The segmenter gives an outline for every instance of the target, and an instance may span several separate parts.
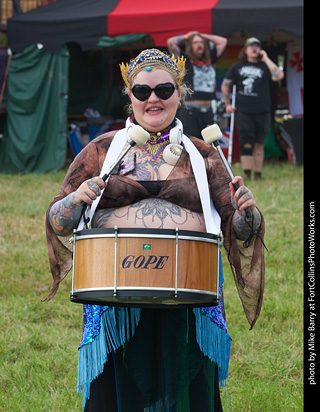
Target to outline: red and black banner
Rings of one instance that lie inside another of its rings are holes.
[[[13,52],[22,52],[27,45],[41,43],[48,52],[58,52],[65,43],[72,42],[79,43],[83,50],[95,48],[99,39],[104,36],[114,37],[122,35],[144,33],[152,37],[156,47],[166,47],[166,42],[169,37],[194,31],[217,34],[226,37],[230,37],[237,31],[249,32],[263,41],[269,39],[271,34],[275,30],[283,30],[296,37],[303,37],[303,0],[173,0],[162,0],[155,2],[148,0],[53,0],[48,4],[39,8],[14,17],[8,20],[8,44]]]

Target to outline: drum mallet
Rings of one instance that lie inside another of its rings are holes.
[[[212,144],[212,145],[218,152],[231,180],[235,177],[222,151],[220,146],[219,141],[222,137],[222,133],[218,125],[216,124],[212,124],[214,125],[209,126],[201,131],[202,136],[204,140],[207,144]],[[252,214],[250,209],[246,207],[245,211],[247,219],[252,219]],[[239,188],[239,185],[240,184],[237,183],[233,184],[235,191]]]
[[[136,145],[136,144],[140,146],[144,145],[150,137],[150,134],[144,129],[140,126],[138,125],[134,125],[133,127],[129,129],[128,133],[129,137],[128,142],[129,144],[123,152],[113,164],[110,168],[109,171],[102,176],[102,181],[106,181],[112,173],[119,165],[123,159],[132,147]],[[84,208],[85,209],[88,205],[86,202],[82,201],[81,204]],[[84,219],[87,226],[87,224],[86,219]]]

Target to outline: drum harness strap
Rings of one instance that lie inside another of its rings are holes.
[[[220,234],[220,225],[221,219],[214,206],[212,199],[210,195],[205,166],[203,158],[197,149],[188,137],[183,134],[183,127],[181,121],[176,118],[176,125],[170,134],[170,141],[182,141],[183,145],[190,156],[190,160],[195,177],[201,201],[207,232],[216,234]],[[99,176],[103,176],[111,166],[115,160],[119,157],[127,141],[129,127],[130,129],[133,125],[128,117],[126,123],[126,127],[115,134],[105,159],[105,160]],[[102,189],[100,197],[96,198],[92,205],[88,206],[85,215],[89,217],[84,221],[84,213],[81,218],[77,230],[82,230],[87,223],[90,222],[94,214],[103,192]]]

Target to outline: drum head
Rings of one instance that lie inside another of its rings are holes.
[[[77,303],[110,306],[120,306],[146,308],[176,308],[218,306],[220,295],[207,295],[205,291],[192,291],[188,292],[179,290],[177,296],[175,296],[175,291],[165,290],[161,291],[155,290],[146,291],[141,289],[137,290],[119,290],[118,288],[116,296],[114,296],[112,291],[93,290],[87,291],[79,291],[70,296],[71,301]]]

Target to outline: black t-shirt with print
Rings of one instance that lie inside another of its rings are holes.
[[[254,63],[246,62],[238,62],[231,66],[226,75],[225,78],[233,81],[236,86],[236,101],[235,106],[237,107],[237,111],[240,112],[251,114],[270,112],[271,108],[270,89],[270,83],[271,75],[267,65],[263,62]]]
[[[185,54],[183,54],[186,59],[186,67],[185,65],[186,74],[184,78],[184,83],[193,90],[194,93],[190,96],[187,96],[186,100],[212,100],[216,99],[216,73],[214,65],[218,59],[217,56],[217,50],[214,44],[210,42],[210,58],[211,60],[207,65],[200,61],[196,63],[191,61]]]

